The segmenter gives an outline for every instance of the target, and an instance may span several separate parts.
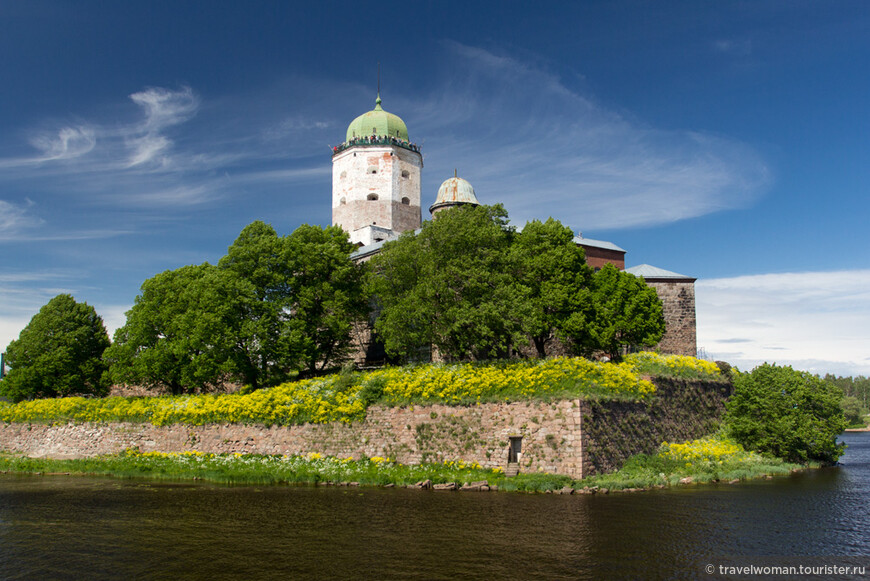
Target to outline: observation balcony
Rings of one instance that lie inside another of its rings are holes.
[[[351,147],[358,146],[376,146],[391,145],[403,148],[416,153],[420,154],[420,147],[416,144],[395,137],[385,136],[373,136],[357,137],[333,147],[333,156]]]

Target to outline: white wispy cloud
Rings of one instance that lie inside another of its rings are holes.
[[[0,241],[28,242],[33,241],[65,241],[103,239],[132,233],[130,229],[116,228],[56,228],[47,233],[39,228],[45,224],[45,220],[35,215],[35,204],[27,199],[22,205],[0,200]],[[0,274],[1,282],[4,274]]]
[[[96,145],[96,132],[94,128],[82,126],[76,127],[63,127],[53,134],[44,133],[35,135],[30,139],[31,144],[40,151],[42,155],[29,159],[30,162],[37,163],[75,158],[86,154],[93,150]]]
[[[131,100],[142,107],[145,113],[145,120],[129,135],[125,136],[130,149],[129,166],[137,166],[154,160],[171,146],[172,141],[161,133],[165,128],[182,123],[194,115],[199,105],[199,100],[190,87],[185,87],[175,92],[164,88],[152,88],[130,95]],[[167,164],[167,159],[162,159],[160,163]]]
[[[10,239],[20,237],[24,231],[28,230],[41,224],[42,220],[30,213],[30,208],[33,204],[29,200],[22,204],[17,204],[0,200],[0,240]]]
[[[698,344],[713,358],[726,360],[748,370],[763,362],[787,364],[816,373],[870,374],[870,270],[847,271],[770,274],[699,280],[696,284],[698,327]]]
[[[132,308],[133,304],[119,305],[98,303],[93,305],[96,311],[102,318],[110,338],[114,336],[115,331],[126,323],[126,312]]]
[[[590,229],[623,228],[663,224],[750,204],[770,185],[771,173],[763,158],[749,146],[720,136],[648,126],[569,88],[554,74],[514,58],[455,43],[447,43],[454,62],[443,92],[433,95],[414,112],[417,124],[409,124],[413,139],[426,138],[427,173],[438,175],[429,187],[433,190],[457,168],[474,186],[482,203],[504,202],[515,221],[552,215],[570,226]]]
[[[206,183],[190,185],[170,185],[163,187],[152,188],[139,186],[125,192],[123,198],[117,203],[128,206],[142,206],[146,207],[159,206],[163,207],[172,206],[192,206],[217,199],[219,195],[219,188],[211,187]]]

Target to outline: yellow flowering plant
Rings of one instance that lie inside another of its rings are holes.
[[[479,363],[427,364],[385,368],[365,373],[352,372],[291,382],[247,393],[184,395],[180,396],[91,398],[73,397],[26,401],[15,404],[0,402],[0,421],[24,423],[93,422],[143,422],[159,425],[177,424],[200,425],[217,423],[283,425],[309,423],[350,422],[362,420],[370,404],[401,405],[420,403],[471,404],[496,401],[595,397],[602,398],[643,399],[655,393],[655,386],[643,375],[653,375],[652,369],[668,375],[721,378],[715,364],[689,357],[663,356],[652,353],[628,355],[622,363],[602,363],[576,357],[560,357],[543,360],[519,360]]]

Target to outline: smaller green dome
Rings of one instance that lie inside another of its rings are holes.
[[[407,128],[403,120],[396,115],[385,111],[381,108],[381,100],[379,94],[374,109],[359,116],[350,123],[346,135],[346,141],[350,141],[355,138],[366,137],[374,135],[394,137],[404,141],[409,141]]]

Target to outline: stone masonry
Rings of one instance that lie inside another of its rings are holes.
[[[520,471],[560,473],[578,478],[618,468],[631,454],[654,451],[663,440],[684,440],[707,435],[720,417],[731,386],[723,383],[656,380],[660,394],[646,402],[593,402],[574,399],[549,402],[519,402],[458,406],[434,405],[393,408],[372,406],[365,421],[353,423],[308,424],[288,427],[253,425],[158,426],[134,423],[0,424],[0,450],[36,457],[71,458],[110,454],[137,446],[141,451],[280,454],[305,454],[314,452],[341,457],[385,456],[406,464],[452,460],[474,461],[487,468],[506,467],[510,438],[522,437],[522,451],[519,459]]]
[[[694,279],[676,280],[661,280],[650,278],[645,281],[651,287],[655,289],[662,303],[664,317],[666,324],[666,332],[657,347],[662,353],[692,356],[696,356],[697,352],[696,323],[696,313]]]

